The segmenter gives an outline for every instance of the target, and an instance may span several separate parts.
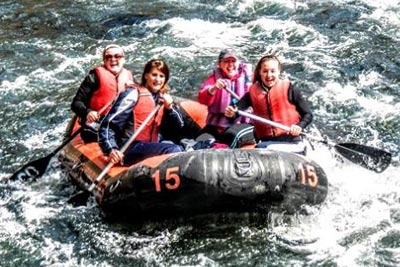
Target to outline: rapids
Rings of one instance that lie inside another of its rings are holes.
[[[72,266],[283,266],[400,266],[400,182],[399,178],[400,122],[400,58],[400,2],[396,0],[293,0],[289,1],[233,0],[164,0],[135,1],[119,0],[81,0],[65,1],[43,0],[3,0],[0,4],[0,178],[0,266]],[[127,56],[127,67],[132,69],[138,81],[145,62],[154,57],[162,57],[168,62],[172,72],[170,84],[173,95],[195,98],[201,83],[215,65],[219,51],[227,46],[236,48],[245,60],[255,65],[260,57],[268,53],[277,53],[282,60],[285,73],[303,92],[314,112],[313,132],[319,133],[336,142],[354,142],[385,149],[393,154],[392,165],[382,173],[377,174],[350,163],[340,162],[326,146],[316,144],[310,156],[318,162],[327,173],[330,184],[328,198],[321,206],[305,207],[306,213],[288,215],[272,211],[268,214],[221,214],[183,220],[178,219],[137,225],[105,220],[92,200],[84,207],[73,207],[66,202],[75,189],[61,171],[56,156],[45,175],[36,182],[8,182],[7,178],[25,163],[48,154],[61,143],[66,125],[71,116],[70,103],[86,72],[101,61],[101,49],[114,41],[125,48]]]

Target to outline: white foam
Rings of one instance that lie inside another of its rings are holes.
[[[173,36],[182,39],[187,39],[199,48],[216,48],[220,49],[227,46],[234,46],[246,42],[250,36],[250,30],[245,25],[220,22],[214,22],[195,19],[188,20],[180,18],[175,18],[165,21],[172,26],[171,32]]]
[[[14,79],[16,80],[12,82],[8,80],[3,80],[0,86],[0,91],[6,91],[25,90],[25,89],[27,86],[29,81],[28,76],[24,75],[22,75]]]
[[[349,84],[344,85],[334,82],[330,82],[322,89],[317,91],[310,97],[310,101],[315,101],[319,98],[332,105],[350,105],[347,103],[352,103],[353,106],[355,101],[362,109],[355,114],[352,118],[353,121],[360,120],[360,123],[366,122],[367,118],[373,116],[373,117],[384,118],[387,116],[391,116],[398,113],[398,103],[395,104],[393,96],[387,96],[381,95],[378,97],[372,97],[363,95],[360,91],[360,87]],[[365,76],[364,73],[361,77],[361,82],[360,86],[364,86],[366,84],[375,83],[376,79],[379,79],[379,75],[372,73]]]

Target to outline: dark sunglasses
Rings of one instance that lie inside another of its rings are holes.
[[[109,54],[104,56],[105,60],[112,60],[110,59],[114,58],[118,60],[124,57],[124,56],[119,54],[111,55]]]

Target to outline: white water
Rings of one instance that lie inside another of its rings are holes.
[[[278,52],[286,71],[286,75],[302,88],[314,111],[314,124],[320,132],[335,142],[353,142],[386,149],[393,153],[393,165],[379,175],[353,164],[337,162],[326,146],[316,144],[311,156],[327,173],[330,187],[328,197],[320,207],[305,207],[309,214],[292,216],[272,213],[263,225],[242,222],[219,224],[205,221],[202,227],[190,225],[149,225],[139,231],[103,221],[93,201],[85,207],[74,208],[65,204],[73,189],[55,164],[40,181],[27,184],[0,184],[0,263],[12,266],[124,266],[140,265],[165,266],[400,266],[399,224],[400,220],[399,185],[399,94],[398,67],[400,8],[398,1],[257,1],[253,0],[198,3],[190,1],[153,1],[134,4],[122,1],[78,1],[67,7],[52,1],[35,5],[19,1],[16,9],[11,0],[0,4],[2,12],[11,12],[1,20],[0,30],[8,39],[0,45],[3,60],[0,70],[0,123],[2,127],[0,140],[1,180],[28,161],[50,152],[61,143],[62,133],[70,116],[69,104],[79,84],[89,69],[100,61],[101,47],[110,42],[118,42],[126,48],[128,64],[139,80],[143,64],[153,56],[163,56],[169,63],[173,74],[171,85],[175,95],[195,96],[199,86],[214,65],[219,51],[228,45],[237,48],[245,59],[254,64],[265,53]],[[108,20],[129,18],[133,14],[145,14],[148,18],[139,23],[110,25],[104,32],[102,27]],[[155,16],[150,12],[158,8],[164,10]],[[107,40],[107,36],[114,36],[114,40]],[[58,24],[57,31],[50,27]]]

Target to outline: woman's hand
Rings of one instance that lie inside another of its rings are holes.
[[[292,124],[294,125],[291,125],[290,130],[290,134],[294,136],[296,136],[300,135],[300,134],[302,130],[302,128],[300,126],[296,125]]]
[[[93,122],[95,122],[99,120],[100,118],[100,116],[97,111],[90,111],[87,115],[86,119],[86,123],[89,124]]]
[[[124,156],[124,154],[118,150],[116,149],[112,149],[112,150],[109,155],[109,160],[114,164],[118,163],[118,162],[122,161],[122,160]]]
[[[237,107],[229,106],[228,106],[225,111],[224,114],[227,117],[231,118],[235,115],[238,110]]]
[[[217,80],[214,86],[217,89],[222,89],[228,86],[227,82],[223,79],[221,79],[221,78]]]
[[[168,94],[162,94],[160,98],[160,101],[165,105],[163,106],[167,109],[171,109],[172,107],[173,101],[172,97]]]
[[[218,90],[225,88],[228,84],[227,83],[225,80],[220,78],[221,79],[218,79],[214,85],[215,86],[210,87],[208,90],[209,94],[214,95],[215,91]]]

